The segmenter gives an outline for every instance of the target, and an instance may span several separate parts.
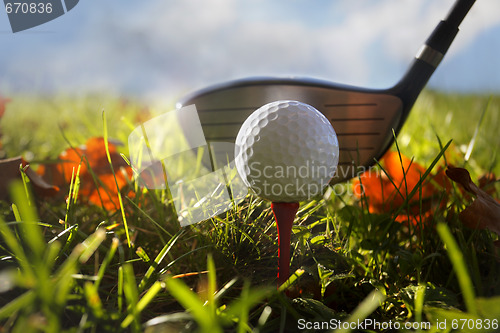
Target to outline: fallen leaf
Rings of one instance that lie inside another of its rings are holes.
[[[8,98],[5,98],[0,95],[0,118],[4,115],[6,108],[6,104],[12,101]]]
[[[108,142],[108,146],[116,177],[116,184],[106,153],[104,139],[101,137],[88,139],[84,146],[76,148],[69,148],[60,154],[58,158],[60,162],[55,164],[47,164],[40,167],[38,171],[45,179],[62,187],[68,187],[71,181],[72,174],[74,174],[80,165],[80,172],[79,176],[80,180],[79,197],[85,201],[102,207],[108,210],[119,210],[119,203],[117,185],[120,190],[124,188],[128,183],[132,176],[132,170],[121,157],[117,151],[115,144]],[[128,195],[133,195],[132,192]]]
[[[14,158],[0,160],[0,200],[8,200],[9,194],[9,186],[11,182],[22,178],[20,169],[21,165],[33,186],[35,193],[41,196],[54,196],[60,189],[56,186],[51,185],[46,182],[35,172],[30,168],[27,162],[22,159],[22,157],[16,157]]]
[[[379,161],[387,173],[376,171],[373,169],[368,170],[353,182],[354,190],[354,194],[359,198],[363,197],[367,199],[369,211],[373,213],[389,213],[402,206],[405,202],[408,196],[418,184],[426,169],[422,166],[407,157],[396,152],[389,152]],[[421,188],[409,201],[409,211],[404,211],[394,219],[399,222],[409,222],[416,224],[432,216],[432,210],[443,203],[433,199],[440,196],[442,189],[450,185],[445,176],[442,169],[438,169],[436,173],[427,177],[424,181]]]
[[[487,173],[485,174],[479,178],[478,182],[478,186],[487,193],[491,195],[495,193],[497,191],[496,190],[494,185],[497,180],[496,174],[492,173]]]
[[[472,180],[469,173],[466,169],[460,168],[448,167],[446,173],[448,177],[459,184],[468,192],[472,194],[476,197],[472,204],[462,211],[459,216],[460,219],[467,227],[481,229],[488,229],[500,235],[500,204],[488,193],[477,186]]]

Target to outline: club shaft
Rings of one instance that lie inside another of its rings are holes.
[[[447,22],[453,26],[457,27],[457,29],[475,2],[475,0],[457,0],[451,10],[449,12],[445,20]]]
[[[453,41],[459,30],[459,26],[476,0],[457,0],[447,16],[445,20],[441,21],[427,40],[425,44],[443,55],[445,54]]]
[[[438,24],[426,41],[413,61],[403,78],[391,89],[394,94],[402,99],[407,107],[403,109],[403,117],[400,123],[402,124],[408,115],[416,99],[432,75],[446,53],[458,32],[460,24],[476,0],[457,0],[445,19]],[[395,128],[396,134],[399,132],[400,128]]]

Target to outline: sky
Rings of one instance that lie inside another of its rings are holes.
[[[26,92],[39,93],[63,92],[73,94],[103,92],[149,99],[177,100],[188,93],[215,83],[251,76],[292,76],[320,78],[340,83],[373,88],[386,88],[397,82],[422,44],[438,22],[444,18],[453,4],[452,0],[151,0],[81,0],[75,8],[59,18],[24,32],[12,33],[6,13],[0,13],[0,93]],[[494,93],[500,91],[500,0],[478,0],[462,24],[460,31],[444,60],[429,82],[429,87],[448,91]]]

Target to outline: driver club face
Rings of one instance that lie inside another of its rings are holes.
[[[241,125],[253,111],[270,102],[289,99],[297,100],[315,107],[329,119],[338,136],[340,151],[339,162],[336,176],[332,179],[332,183],[338,183],[352,178],[375,163],[375,159],[380,158],[393,141],[393,129],[399,129],[404,119],[403,112],[404,105],[400,98],[384,90],[375,90],[344,86],[315,81],[287,79],[280,80],[266,79],[238,81],[210,89],[189,97],[180,103],[183,106],[194,104],[197,109],[204,134],[208,143],[219,142],[234,143]],[[211,145],[213,158],[219,161],[234,161],[234,150],[226,148],[232,145]]]

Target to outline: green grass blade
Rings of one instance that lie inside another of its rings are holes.
[[[374,290],[357,306],[345,322],[348,323],[356,323],[364,321],[372,312],[376,310],[385,299],[386,298],[383,294],[376,290]],[[342,325],[344,326],[340,329],[335,330],[335,333],[344,333],[351,332],[352,328],[350,326],[355,327],[355,325]],[[349,329],[344,327],[349,326]]]
[[[414,305],[415,311],[415,322],[421,323],[423,318],[422,316],[424,304],[426,287],[422,284],[420,284],[416,290],[415,295]],[[420,333],[421,330],[416,331]]]
[[[214,299],[215,301],[220,300],[223,295],[239,280],[237,279],[239,278],[235,277],[228,282],[215,294]]]
[[[133,310],[137,305],[139,299],[139,295],[137,287],[134,273],[132,265],[126,262],[123,266],[123,287],[124,295],[128,305],[127,308],[130,313],[134,313],[132,320],[133,325],[132,327],[134,331],[140,331],[140,323],[138,315]]]
[[[297,281],[300,276],[304,274],[305,271],[302,269],[297,269],[288,279],[288,280],[284,282],[280,287],[279,285],[278,291],[281,292],[285,291],[287,289]]]
[[[95,285],[90,282],[87,281],[84,285],[84,294],[87,301],[87,303],[92,311],[92,312],[96,318],[101,318],[103,314],[103,306]]]
[[[202,301],[198,298],[197,294],[190,290],[181,280],[168,277],[165,281],[169,292],[184,308],[190,312],[196,321],[201,327],[203,332],[222,332],[221,328],[217,324],[216,320],[212,317],[212,313],[205,307],[203,305]]]
[[[150,266],[139,284],[138,290],[142,292],[150,283],[154,273],[158,270],[160,264],[172,248],[173,246],[183,233],[185,229],[180,229],[169,241],[162,249],[157,256],[154,261]]]
[[[137,247],[135,252],[140,259],[144,262],[146,263],[150,263],[151,260],[150,259],[146,251],[141,247]]]
[[[34,273],[21,243],[0,216],[0,234],[3,239],[12,252],[16,259],[19,263],[23,270],[23,274],[27,277],[34,278]]]
[[[74,206],[76,203],[78,196],[79,189],[80,185],[80,173],[82,161],[81,159],[75,174],[75,169],[73,166],[70,184],[68,197],[66,207],[66,212],[64,220],[65,229],[69,227],[69,221],[73,219],[73,214]]]
[[[102,229],[98,229],[95,233],[91,235],[83,242],[76,245],[71,253],[65,261],[60,266],[53,276],[53,282],[58,291],[53,295],[55,303],[62,306],[67,301],[67,297],[70,292],[74,282],[73,276],[77,271],[79,264],[86,262],[97,249],[105,238],[105,231]]]
[[[126,197],[126,198],[130,204],[131,204],[142,214],[155,225],[155,227],[162,231],[163,232],[170,237],[172,237],[174,236],[170,233],[157,222],[148,214],[141,208],[131,199],[128,197]]]
[[[74,281],[72,276],[76,273],[78,265],[78,259],[82,252],[83,252],[84,248],[81,244],[78,244],[73,250],[67,259],[63,263],[55,273],[53,279],[55,284],[57,284],[58,293],[54,295],[56,304],[64,304],[66,297],[69,292]]]
[[[117,287],[117,303],[118,311],[122,311],[123,307],[124,279],[123,266],[118,267]]]
[[[73,225],[65,229],[58,234],[50,240],[49,239],[48,244],[50,244],[60,239],[60,238],[68,233],[71,233],[72,230],[78,227],[77,226],[76,224]]]
[[[250,284],[247,280],[243,286],[242,292],[241,293],[237,300],[228,305],[226,313],[229,318],[238,319],[238,332],[241,333],[248,331],[248,323],[249,313],[252,308],[270,296],[274,292],[274,288],[270,287],[266,288],[258,288],[250,289]]]
[[[16,221],[18,222],[22,222],[22,218],[20,214],[19,210],[15,203],[13,203],[11,207],[12,207],[12,210]]]
[[[62,250],[61,249],[61,254],[67,253],[74,240],[75,240],[78,233],[79,227],[79,225],[78,224],[74,224],[65,230],[65,232],[69,232],[68,238],[67,238]],[[61,235],[63,235],[63,233],[62,233],[55,237],[59,237]]]
[[[244,333],[250,331],[248,325],[249,309],[257,302],[262,300],[256,292],[252,292],[252,296],[257,296],[256,300],[249,300],[250,292],[250,287],[248,282],[245,282],[243,289],[240,296],[240,300],[239,304],[235,305],[234,308],[237,309],[236,311],[238,319],[238,328],[237,333]]]
[[[19,211],[20,217],[24,223],[20,223],[20,228],[23,232],[23,240],[31,249],[34,257],[39,259],[45,250],[46,244],[41,230],[37,223],[38,217],[34,207],[29,204],[30,201],[22,183],[18,181],[14,181],[11,186],[11,194],[14,202]]]
[[[104,131],[104,137],[105,149],[107,157],[114,179],[117,190],[117,193],[119,201],[120,209],[125,230],[127,241],[129,248],[132,247],[129,232],[126,216],[124,209],[123,202],[120,190],[112,162],[109,150],[108,135],[107,123],[106,120],[105,113],[103,110],[102,114]]]
[[[19,167],[19,169],[26,198],[27,198],[27,203],[30,207],[32,204],[32,199],[30,194],[30,190],[28,187],[28,183],[30,182],[29,178],[26,174],[25,172],[25,168],[23,168],[22,163]]]
[[[473,315],[477,314],[474,288],[468,271],[464,261],[464,257],[457,244],[447,225],[443,223],[439,223],[437,226],[437,230],[442,240],[446,247],[447,252],[456,274],[463,296],[466,308],[469,313]]]
[[[123,266],[124,284],[124,294],[127,300],[127,302],[131,307],[135,306],[138,300],[139,293],[138,292],[133,269],[132,265],[126,262]]]
[[[165,288],[165,283],[160,281],[156,281],[152,286],[145,294],[137,303],[136,307],[131,308],[130,312],[121,324],[121,328],[126,328],[132,323],[134,319],[138,317],[139,315],[152,301],[161,290]]]
[[[211,312],[215,315],[216,306],[214,298],[216,291],[217,286],[216,283],[216,271],[215,264],[213,258],[211,254],[208,254],[207,258],[208,282],[207,302]]]
[[[95,288],[98,289],[101,282],[105,273],[115,254],[119,244],[119,242],[118,238],[113,238],[112,242],[111,247],[102,263],[101,264],[97,275],[97,279],[95,283]]]
[[[90,258],[105,239],[106,237],[106,233],[104,229],[100,228],[98,229],[97,229],[95,233],[88,237],[82,244],[84,248],[84,249],[79,258],[79,262],[83,263],[87,262],[89,258]]]
[[[42,260],[46,267],[49,272],[52,271],[53,268],[56,263],[59,252],[61,248],[61,244],[58,242],[51,242],[53,243],[48,244],[47,249],[44,254],[44,256]]]
[[[36,295],[33,290],[31,290],[26,292],[22,295],[13,300],[7,304],[0,308],[0,321],[8,318],[20,310],[29,306],[32,305],[36,298]]]

